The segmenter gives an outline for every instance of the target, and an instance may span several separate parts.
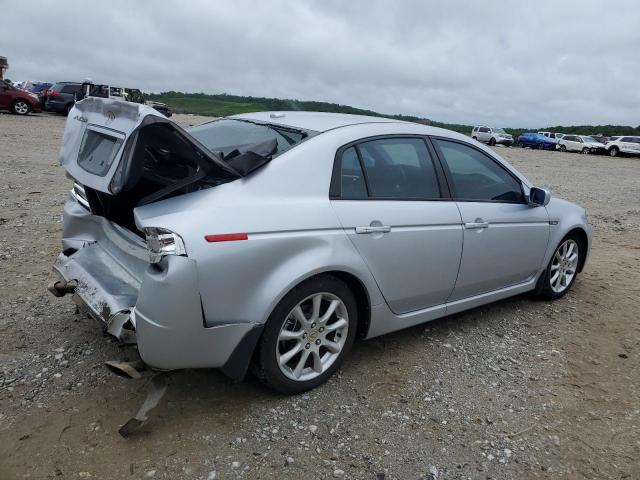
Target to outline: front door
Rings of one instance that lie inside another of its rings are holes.
[[[444,198],[446,187],[424,139],[415,137],[387,137],[347,147],[338,152],[336,169],[340,176],[335,176],[332,186],[332,205],[349,237],[371,272],[391,310],[398,315],[444,303],[454,288],[462,247],[462,230],[460,214],[455,203]]]
[[[486,153],[466,143],[441,139],[434,139],[452,187],[452,194],[457,201],[464,229],[463,251],[459,274],[450,302],[497,290],[531,280],[541,267],[549,236],[549,222],[546,207],[531,208],[526,203],[520,181],[499,162]]]

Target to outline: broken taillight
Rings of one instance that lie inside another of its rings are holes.
[[[177,234],[167,229],[152,227],[142,229],[146,238],[146,242],[149,253],[149,259],[151,263],[158,263],[164,257],[169,255],[186,256],[186,249],[182,238]]]

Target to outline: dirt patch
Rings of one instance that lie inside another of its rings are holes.
[[[62,205],[71,185],[57,161],[64,119],[54,115],[19,117],[0,113],[0,267],[3,275],[0,300],[0,478],[188,478],[379,478],[440,478],[547,478],[640,479],[640,321],[637,314],[640,283],[640,160],[502,148],[495,149],[538,185],[550,187],[554,194],[584,205],[595,228],[595,242],[586,268],[567,297],[552,303],[517,297],[356,345],[340,373],[316,391],[293,397],[276,396],[251,379],[235,385],[215,371],[189,371],[172,373],[168,395],[141,433],[125,441],[116,431],[138,407],[145,393],[145,384],[112,376],[102,365],[105,360],[131,358],[132,352],[103,337],[95,322],[78,313],[70,300],[54,298],[44,290],[59,244]],[[197,123],[198,117],[175,116],[181,124]]]

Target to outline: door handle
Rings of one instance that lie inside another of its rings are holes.
[[[489,226],[489,222],[477,221],[473,222],[468,222],[463,225],[467,229],[479,229],[488,228]]]
[[[356,234],[384,233],[387,233],[391,231],[391,227],[389,226],[358,226],[360,227],[355,227]]]

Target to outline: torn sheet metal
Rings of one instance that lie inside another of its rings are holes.
[[[156,407],[165,394],[168,386],[168,374],[164,373],[158,373],[150,380],[150,389],[142,405],[134,417],[127,421],[119,430],[119,432],[125,439],[140,429],[148,419],[149,412]]]

